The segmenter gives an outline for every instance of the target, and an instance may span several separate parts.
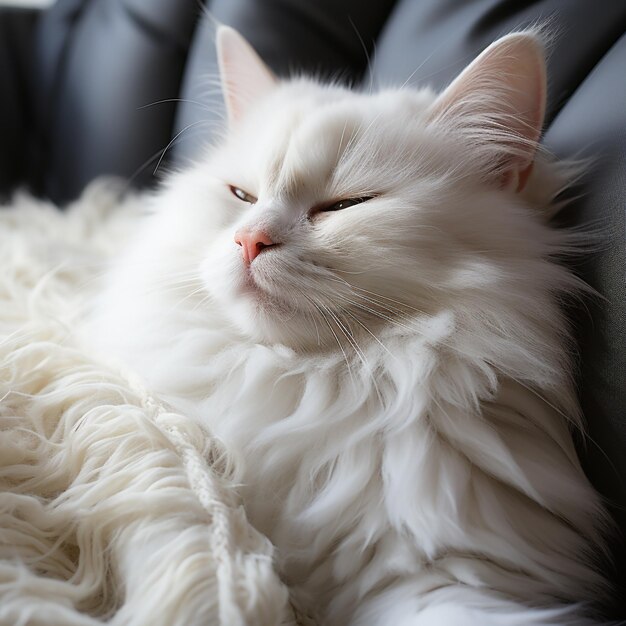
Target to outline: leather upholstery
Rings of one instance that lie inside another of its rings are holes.
[[[592,156],[577,191],[579,195],[562,216],[564,223],[594,230],[592,252],[583,260],[575,261],[575,269],[602,295],[571,311],[580,345],[580,393],[590,435],[579,447],[587,473],[610,504],[618,525],[626,529],[626,61],[626,3],[613,0],[387,0],[365,3],[355,0],[215,0],[207,2],[210,16],[201,11],[197,0],[60,0],[33,24],[32,14],[0,12],[0,84],[4,92],[0,109],[0,191],[24,182],[40,193],[61,201],[74,197],[89,179],[104,172],[123,175],[142,185],[154,182],[153,169],[163,147],[175,137],[159,171],[186,163],[218,130],[224,112],[215,80],[217,75],[213,45],[214,18],[240,30],[279,75],[301,70],[365,85],[424,84],[442,88],[484,47],[503,33],[546,20],[555,34],[549,60],[550,91],[545,145],[560,157]],[[612,540],[614,563],[610,573],[620,589],[615,607],[606,607],[607,617],[626,619],[626,550],[617,537]],[[182,100],[140,108],[170,97]],[[33,45],[18,43],[19,35]]]
[[[154,164],[143,164],[162,150],[171,137],[175,102],[154,103],[177,97],[190,42],[200,8],[196,0],[109,0],[105,1],[61,0],[48,11],[39,22],[34,43],[35,59],[32,69],[32,96],[35,106],[36,146],[41,165],[32,177],[38,191],[61,202],[76,196],[88,181],[102,173],[115,174],[131,178],[139,185],[151,181]]]
[[[0,101],[0,198],[24,180],[28,167],[28,143],[31,101],[27,87],[27,78],[30,66],[32,36],[37,15],[34,11],[0,8],[0,92],[1,96]]]

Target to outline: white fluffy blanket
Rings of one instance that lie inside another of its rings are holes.
[[[83,304],[93,290],[98,271],[133,226],[139,204],[131,201],[119,209],[111,185],[95,184],[81,201],[64,212],[22,195],[0,215],[0,625],[81,625],[108,624],[142,626],[244,625],[265,626],[292,622],[287,591],[274,573],[271,544],[249,526],[229,478],[228,454],[193,422],[153,401],[130,377],[93,359],[73,332]]]

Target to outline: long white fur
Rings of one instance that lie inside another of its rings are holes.
[[[573,368],[568,325],[558,303],[584,288],[556,259],[573,245],[572,235],[552,229],[547,222],[555,196],[568,182],[568,168],[535,153],[545,94],[542,45],[534,33],[509,36],[478,61],[467,75],[483,79],[455,85],[453,95],[403,89],[365,95],[302,78],[278,83],[232,31],[221,31],[221,57],[229,89],[237,89],[237,67],[243,77],[258,68],[257,97],[242,85],[225,140],[202,161],[172,177],[152,202],[153,214],[110,276],[93,323],[101,348],[134,368],[160,397],[207,426],[233,455],[248,517],[277,547],[281,572],[299,606],[324,625],[498,626],[589,623],[586,605],[605,588],[594,563],[606,514],[579,466],[570,431],[582,425],[571,376]],[[265,230],[279,246],[263,251],[247,270],[233,235],[242,226]],[[375,196],[347,210],[325,213],[314,208],[341,198]],[[252,207],[232,196],[230,184],[259,197]]]
[[[134,381],[94,360],[73,331],[86,299],[93,294],[103,259],[114,253],[136,225],[141,203],[130,198],[120,207],[118,186],[95,182],[77,204],[64,212],[22,195],[0,213],[0,437],[0,625],[5,626],[96,626],[105,622],[114,626],[288,625],[287,591],[274,572],[271,544],[248,525],[229,474],[228,454],[194,422],[159,406]]]

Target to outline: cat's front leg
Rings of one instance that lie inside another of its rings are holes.
[[[521,603],[509,600],[488,591],[459,585],[436,589],[424,594],[415,593],[415,588],[421,585],[409,581],[393,587],[366,600],[360,606],[349,623],[350,626],[591,626],[598,623],[585,616],[580,606],[573,606],[557,608],[532,608]]]

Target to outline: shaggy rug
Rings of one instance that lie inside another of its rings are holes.
[[[85,304],[94,290],[99,271],[133,227],[141,208],[131,197],[119,205],[119,189],[110,183],[93,184],[80,201],[63,212],[25,196],[17,196],[10,207],[0,208],[0,625],[92,626],[98,624],[146,626],[241,625],[267,626],[294,623],[286,589],[274,572],[271,544],[248,524],[229,476],[232,470],[226,451],[194,422],[154,401],[129,375],[94,359],[73,332]]]

